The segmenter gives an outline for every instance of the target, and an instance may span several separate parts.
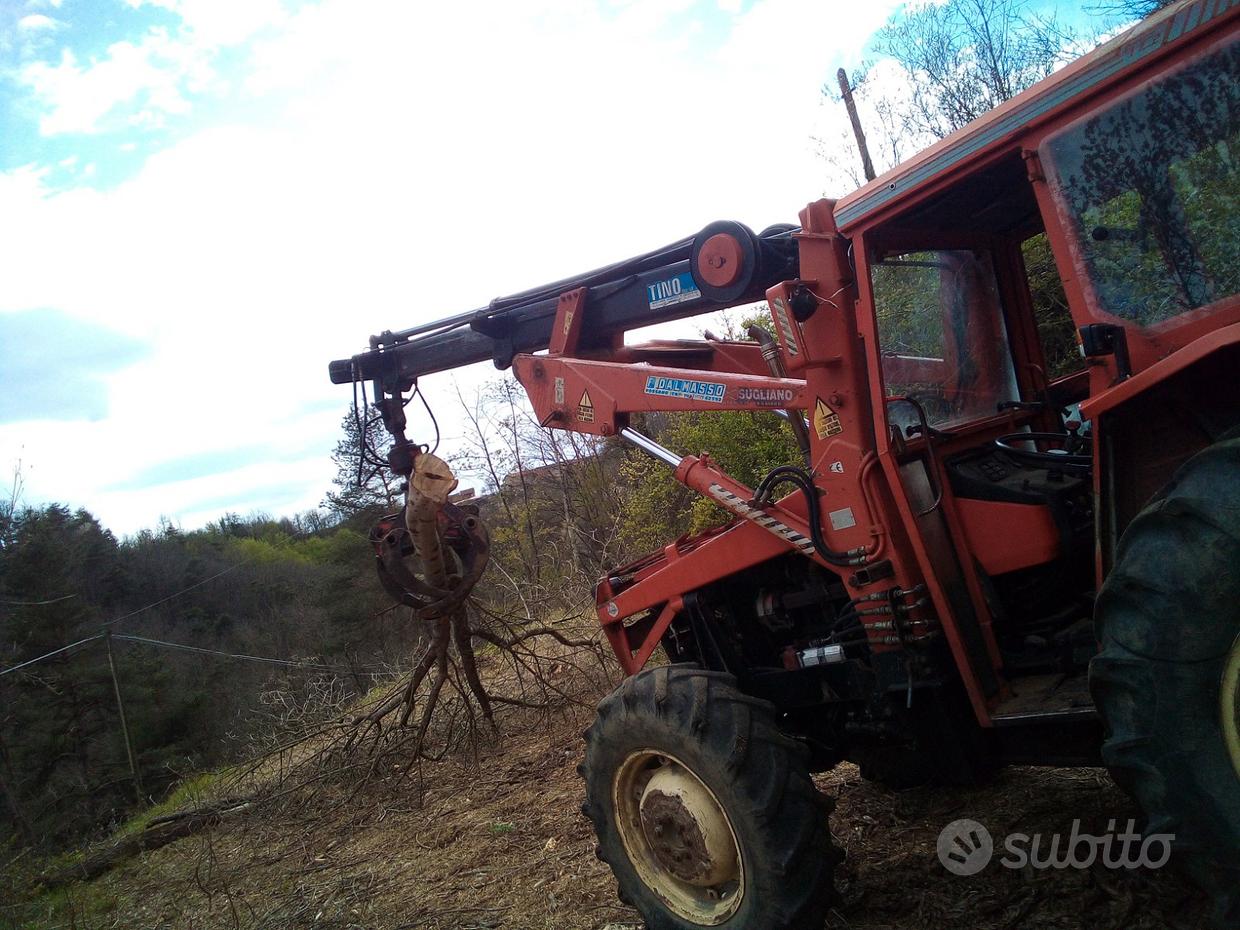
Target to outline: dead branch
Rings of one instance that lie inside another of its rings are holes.
[[[60,871],[44,876],[42,882],[45,888],[52,889],[77,881],[90,880],[102,874],[121,862],[141,852],[160,848],[179,839],[214,826],[225,818],[240,814],[252,806],[249,800],[229,799],[210,804],[193,810],[180,812],[153,819],[145,828],[91,853],[78,862]]]
[[[354,719],[350,730],[331,752],[319,755],[320,762],[364,752],[371,759],[362,783],[381,770],[407,774],[420,761],[438,758],[455,746],[475,743],[481,720],[493,735],[498,733],[494,706],[544,710],[577,701],[568,689],[551,680],[555,675],[582,669],[571,660],[574,651],[598,649],[598,640],[576,638],[548,623],[531,624],[531,602],[522,597],[525,617],[511,617],[474,599],[471,593],[489,559],[489,535],[479,516],[447,503],[458,483],[446,463],[429,453],[418,456],[409,483],[403,519],[386,518],[374,534],[384,572],[415,620],[431,627],[430,641],[403,682]],[[486,676],[474,644],[488,646]],[[565,616],[559,623],[582,618]],[[450,705],[440,720],[443,703]]]

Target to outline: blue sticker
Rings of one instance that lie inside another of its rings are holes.
[[[689,272],[683,272],[675,277],[655,283],[647,286],[647,295],[650,309],[656,309],[666,307],[701,298],[701,293]]]
[[[726,392],[726,384],[655,376],[648,376],[644,393],[651,395],[682,398],[722,403]]]

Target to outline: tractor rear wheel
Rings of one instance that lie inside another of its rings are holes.
[[[807,749],[777,730],[773,705],[740,693],[732,675],[681,665],[652,668],[631,677],[599,704],[597,720],[586,732],[586,758],[579,770],[585,780],[586,800],[581,808],[596,829],[599,858],[610,865],[618,881],[620,897],[637,908],[651,930],[685,930],[708,927],[798,930],[821,927],[832,893],[832,871],[839,854],[831,842],[827,821],[830,806],[809,778]]]
[[[1090,665],[1091,690],[1106,728],[1103,757],[1116,781],[1138,801],[1148,818],[1146,833],[1174,834],[1173,850],[1179,862],[1214,898],[1218,923],[1230,927],[1240,925],[1240,437],[1219,442],[1190,459],[1126,530],[1117,548],[1115,564],[1098,596],[1096,615],[1101,650]]]

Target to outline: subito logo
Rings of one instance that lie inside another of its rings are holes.
[[[941,832],[937,841],[937,852],[940,863],[951,873],[961,876],[972,876],[983,870],[991,859],[994,851],[993,838],[985,826],[971,819],[959,819],[948,824]]]

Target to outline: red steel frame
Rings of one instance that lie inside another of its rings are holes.
[[[517,356],[513,365],[541,423],[604,436],[617,434],[629,413],[666,410],[803,410],[821,427],[810,429],[810,464],[820,494],[821,520],[827,544],[834,550],[863,552],[866,561],[889,560],[893,568],[882,584],[909,589],[923,583],[923,573],[888,482],[883,480],[876,447],[869,367],[855,316],[856,293],[846,242],[834,227],[833,202],[823,199],[802,210],[798,240],[801,279],[772,288],[767,295],[788,378],[756,374],[764,365],[756,346],[713,342],[704,365],[696,368],[648,364],[671,348],[666,344],[624,347],[574,358],[575,334],[590,310],[585,295],[565,295],[552,330],[557,337],[548,356]],[[682,595],[798,547],[749,520],[738,520],[721,529],[670,543],[663,551],[612,575],[626,576],[624,586],[603,580],[596,593],[599,619],[623,668],[630,674],[643,666],[680,608]],[[725,493],[744,503],[754,493],[718,469],[707,455],[687,455],[675,470],[677,480],[710,497]],[[803,496],[794,492],[765,511],[800,537],[809,535]],[[679,378],[712,386],[713,399],[672,398],[649,391],[651,378]],[[795,290],[811,293],[821,308],[802,324],[790,313]],[[863,574],[831,566],[854,597],[874,590]],[[632,642],[625,621],[655,610],[655,620]],[[963,644],[953,625],[943,624],[963,669],[968,667]],[[870,643],[876,651],[899,648],[886,635],[870,631]],[[944,599],[931,583],[942,616]],[[977,711],[986,714],[985,701],[978,701]],[[899,519],[889,527],[889,514]],[[804,553],[825,565],[816,554]]]
[[[633,412],[696,410],[803,410],[826,428],[810,430],[810,468],[820,493],[821,523],[830,548],[864,552],[866,561],[888,560],[892,570],[881,584],[909,589],[924,583],[980,724],[992,725],[991,711],[1007,689],[987,696],[918,524],[918,515],[901,478],[901,462],[918,453],[917,441],[893,447],[886,406],[874,300],[867,270],[874,257],[874,233],[899,214],[923,204],[973,173],[1019,153],[1024,158],[1076,324],[1120,321],[1099,313],[1037,156],[1039,144],[1074,120],[1139,89],[1154,74],[1222,43],[1240,21],[1240,5],[1227,12],[1209,0],[1196,0],[1170,9],[1073,65],[842,201],[819,200],[802,210],[798,240],[801,279],[770,288],[767,297],[788,378],[770,376],[757,345],[737,342],[661,343],[577,351],[590,304],[585,288],[561,295],[548,356],[518,355],[513,364],[542,424],[603,436],[617,434]],[[808,535],[804,498],[797,492],[764,509],[792,532],[785,539],[744,518],[697,536],[682,538],[600,582],[596,594],[598,618],[626,674],[640,670],[683,605],[683,595],[798,547],[790,538]],[[1232,299],[1154,333],[1128,325],[1135,378],[1120,382],[1112,359],[1092,359],[1084,414],[1092,417],[1222,346],[1240,342],[1240,301]],[[1003,294],[1023,397],[1046,387],[1027,294],[1006,284]],[[966,514],[945,488],[940,505],[949,534],[957,543],[960,567],[993,672],[1002,664],[980,578],[964,546]],[[973,146],[948,168],[913,184],[917,171],[940,160],[1039,100],[1088,77],[1091,69],[1108,69],[1104,80],[979,147]],[[676,479],[703,494],[749,501],[753,491],[728,477],[705,455],[686,455],[675,469]],[[944,455],[1030,422],[1034,415],[1015,412],[970,424],[966,437],[941,442]],[[999,281],[1024,279],[1020,256],[1010,243],[994,252]],[[865,575],[831,566],[853,597],[874,589]],[[792,315],[794,294],[812,294],[818,309],[801,324]],[[937,247],[980,246],[979,236],[935,232]],[[871,628],[868,632],[874,651],[900,648]],[[941,489],[946,477],[928,454],[926,467]],[[661,391],[659,379],[672,379],[672,391]],[[885,190],[897,191],[908,188],[882,204]],[[848,215],[849,223],[841,231],[835,217]],[[648,615],[654,622],[625,625]]]

